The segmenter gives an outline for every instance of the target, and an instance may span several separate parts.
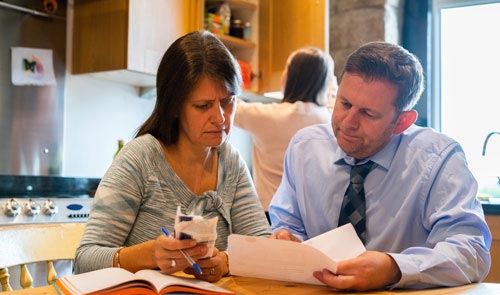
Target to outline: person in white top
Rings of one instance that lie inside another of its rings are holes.
[[[289,56],[286,67],[282,74],[281,89],[284,97],[281,102],[264,104],[260,103],[247,103],[240,99],[238,102],[234,124],[238,127],[249,132],[252,136],[253,142],[252,160],[253,164],[253,178],[259,198],[267,215],[269,204],[281,181],[283,168],[283,158],[290,139],[299,130],[310,125],[331,122],[331,113],[326,105],[333,105],[338,86],[334,72],[334,62],[330,55],[314,47],[305,47],[295,51]]]

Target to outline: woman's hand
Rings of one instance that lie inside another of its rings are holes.
[[[229,273],[228,264],[228,258],[226,253],[218,250],[214,248],[212,257],[198,260],[197,263],[201,268],[203,273],[201,274],[198,273],[191,267],[184,269],[185,273],[194,275],[198,279],[210,282],[215,282],[221,279],[225,275]]]
[[[188,268],[190,265],[183,255],[179,250],[182,249],[195,261],[206,255],[208,248],[205,244],[197,245],[196,241],[191,239],[181,240],[170,238],[164,235],[160,235],[155,241],[153,247],[153,258],[162,273],[169,274]]]

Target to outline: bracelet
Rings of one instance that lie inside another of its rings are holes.
[[[114,259],[116,262],[116,267],[121,268],[120,261],[120,251],[125,247],[121,246],[123,247],[119,247],[115,254]]]
[[[226,257],[226,260],[227,272],[222,276],[225,277],[231,276],[229,266],[229,256],[227,251],[222,251],[222,253],[224,253]]]

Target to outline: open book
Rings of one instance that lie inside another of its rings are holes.
[[[153,295],[180,292],[184,292],[190,294],[205,294],[209,295],[222,294],[234,294],[232,292],[207,282],[192,278],[180,277],[172,275],[166,275],[157,270],[140,270],[134,274],[122,268],[107,268],[81,274],[73,275],[56,280],[55,287],[59,294],[72,295],[97,294],[95,295],[114,294]]]
[[[229,266],[231,274],[242,276],[310,284],[323,284],[313,276],[313,271],[321,271],[324,267],[335,274],[338,261],[356,257],[366,250],[351,224],[347,224],[301,243],[258,237],[243,236],[234,234],[229,236]]]

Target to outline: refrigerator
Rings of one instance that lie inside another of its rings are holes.
[[[64,104],[64,96],[66,45],[66,1],[55,1],[58,9],[53,13],[47,13],[42,0],[11,0],[0,2],[0,171],[0,175],[60,175],[62,163]],[[12,47],[22,47],[52,50],[53,62],[56,84],[41,86],[15,86],[12,82],[11,51]],[[40,11],[42,15],[33,14],[33,11]]]

